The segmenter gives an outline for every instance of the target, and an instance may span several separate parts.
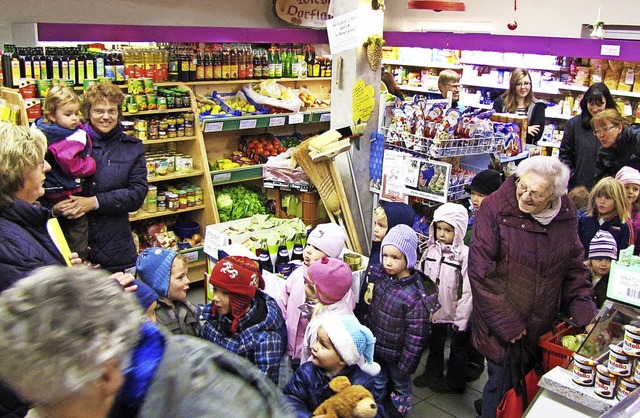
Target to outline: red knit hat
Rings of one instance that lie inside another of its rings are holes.
[[[213,286],[221,288],[229,293],[231,312],[233,319],[231,331],[236,333],[239,318],[243,316],[249,306],[258,288],[264,289],[264,282],[259,269],[254,261],[246,257],[240,256],[228,256],[218,261],[213,268],[209,281]],[[216,308],[214,304],[213,309],[215,314]]]

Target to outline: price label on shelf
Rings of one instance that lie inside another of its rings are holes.
[[[207,132],[217,132],[222,131],[224,123],[222,122],[216,122],[212,123],[206,123],[204,131]]]
[[[269,121],[269,127],[278,126],[283,126],[285,123],[286,117],[272,117]]]
[[[289,116],[289,124],[298,124],[304,122],[304,114],[300,113],[295,113]]]
[[[329,113],[324,113],[320,115],[320,122],[329,122],[331,119],[331,114]]]
[[[247,119],[245,120],[241,120],[239,124],[239,129],[248,129],[255,128],[257,124],[257,120],[255,119]]]

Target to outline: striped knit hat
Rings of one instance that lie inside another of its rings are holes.
[[[617,252],[617,244],[611,233],[603,230],[599,230],[590,242],[588,259],[599,258],[608,258],[616,261],[618,257]]]

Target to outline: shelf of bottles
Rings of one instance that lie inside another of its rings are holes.
[[[317,56],[315,45],[289,43],[285,44],[245,44],[163,43],[153,47],[114,47],[106,51],[103,44],[87,44],[74,47],[21,47],[5,44],[2,56],[2,73],[5,87],[17,88],[20,78],[73,80],[74,86],[82,86],[85,79],[107,78],[118,84],[124,84],[128,78],[152,78],[156,83],[167,82],[179,82],[188,83],[204,81],[246,80],[297,77],[304,72],[305,77],[319,77],[326,76],[331,67],[330,57]]]

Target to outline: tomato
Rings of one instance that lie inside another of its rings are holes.
[[[264,145],[267,144],[267,140],[263,138],[264,139],[260,139],[260,144]]]

